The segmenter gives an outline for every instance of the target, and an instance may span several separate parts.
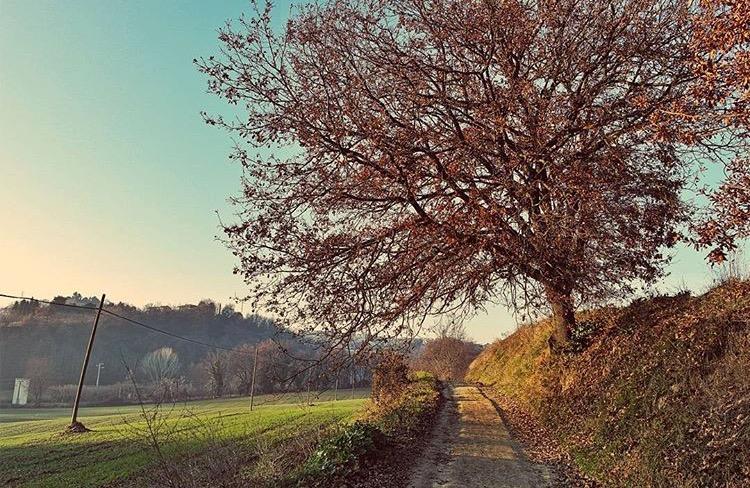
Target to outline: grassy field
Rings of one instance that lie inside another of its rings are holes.
[[[147,443],[149,424],[157,430],[163,456],[168,459],[198,456],[203,452],[218,445],[231,445],[240,450],[250,451],[259,444],[274,445],[329,425],[350,419],[361,406],[369,392],[365,390],[356,390],[353,398],[339,393],[340,400],[333,402],[330,393],[323,394],[310,406],[298,395],[281,397],[273,396],[258,397],[255,410],[250,412],[248,398],[199,401],[182,404],[146,407],[146,413],[154,418],[155,422],[147,422],[140,406],[82,408],[79,417],[92,432],[76,435],[62,434],[69,421],[69,409],[0,409],[0,485],[38,487],[116,486],[126,480],[136,480],[156,464],[158,459],[156,452]]]

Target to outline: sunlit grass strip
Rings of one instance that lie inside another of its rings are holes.
[[[87,425],[95,431],[81,435],[60,435],[68,421],[66,416],[43,420],[0,423],[0,485],[25,486],[98,486],[137,474],[153,465],[157,460],[155,454],[144,447],[143,442],[135,442],[138,435],[142,439],[147,424],[138,414],[139,407],[112,408],[110,414],[106,414],[106,409],[98,408],[87,420]],[[364,400],[320,401],[312,406],[298,404],[264,405],[250,413],[246,399],[197,402],[185,405],[165,406],[164,423],[172,434],[163,440],[162,451],[166,457],[173,458],[198,453],[213,441],[249,443],[261,436],[273,441],[279,441],[319,427],[348,419],[360,408]],[[205,435],[200,431],[210,429],[211,436]]]

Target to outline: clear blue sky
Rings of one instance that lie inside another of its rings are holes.
[[[228,161],[229,135],[203,124],[199,110],[220,110],[220,101],[205,93],[205,81],[192,65],[192,58],[216,53],[216,29],[248,8],[246,1],[169,0],[87,1],[0,0],[0,291],[47,297],[76,290],[89,296],[107,292],[109,299],[142,305],[151,302],[173,304],[212,298],[226,303],[234,293],[242,294],[242,282],[232,275],[233,257],[214,237],[219,233],[217,211],[229,220],[232,213],[225,199],[238,191],[240,170]],[[668,291],[683,282],[700,291],[711,279],[700,254],[682,250],[671,269],[673,275],[660,287]],[[494,307],[469,322],[469,333],[476,339],[487,342],[515,326],[512,318],[504,308]],[[280,2],[278,21],[289,11],[284,2]]]

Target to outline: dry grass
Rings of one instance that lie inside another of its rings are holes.
[[[546,321],[521,329],[509,337],[490,346],[472,365],[469,378],[489,385],[518,402],[559,438],[560,442],[583,470],[609,486],[746,486],[750,479],[750,307],[750,283],[732,280],[699,297],[684,294],[638,301],[627,307],[602,309],[581,313],[578,318],[590,327],[585,349],[580,353],[559,358],[550,356],[545,346],[551,325]]]

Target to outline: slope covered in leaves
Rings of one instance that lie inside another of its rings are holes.
[[[732,282],[716,288],[698,298],[686,294],[639,300],[624,308],[606,308],[580,313],[576,337],[580,352],[553,358],[546,348],[551,326],[547,320],[519,329],[516,333],[487,347],[472,364],[467,379],[488,385],[489,392],[514,402],[536,418],[557,440],[581,469],[607,486],[746,486],[750,479],[750,282]]]

